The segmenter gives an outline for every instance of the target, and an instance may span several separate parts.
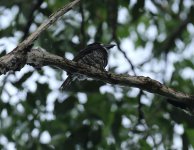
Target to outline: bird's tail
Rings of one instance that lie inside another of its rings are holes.
[[[71,76],[68,76],[61,86],[60,89],[60,90],[64,90],[68,88],[67,87],[71,84],[72,80],[73,80]]]

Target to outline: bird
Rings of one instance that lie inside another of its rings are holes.
[[[74,61],[80,63],[86,64],[94,67],[103,71],[104,71],[106,66],[107,66],[108,60],[108,50],[114,47],[116,45],[112,44],[102,44],[98,42],[94,42],[94,43],[87,45],[86,48],[82,49],[77,55],[73,60]],[[60,88],[62,91],[68,88],[71,83],[76,79],[80,80],[84,80],[88,78],[87,77],[83,75],[80,74],[67,72],[68,76],[66,79],[62,84]]]

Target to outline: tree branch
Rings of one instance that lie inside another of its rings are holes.
[[[44,31],[55,22],[64,14],[70,10],[81,1],[79,0],[74,0],[74,1],[66,5],[51,15],[48,20],[47,20],[40,25],[35,32],[34,32],[27,38],[22,42],[12,51],[8,54],[0,58],[0,75],[3,74],[7,73],[8,71],[12,71],[19,70],[25,65],[26,59],[26,54],[31,47],[32,43],[33,45],[34,40],[36,40],[40,34]]]
[[[180,92],[176,91],[173,89],[164,85],[161,83],[148,77],[140,76],[133,76],[121,74],[115,74],[110,72],[104,71],[102,71],[91,66],[90,66],[72,61],[65,59],[64,58],[47,52],[39,48],[37,49],[32,49],[29,53],[28,51],[28,56],[27,63],[33,66],[38,67],[47,66],[47,65],[56,67],[70,72],[74,72],[86,75],[95,79],[98,79],[111,84],[116,84],[133,87],[139,88],[139,89],[147,91],[151,93],[155,93],[165,97],[174,101],[182,103],[188,106],[184,109],[188,111],[189,111],[190,114],[194,114],[194,96],[190,95]]]

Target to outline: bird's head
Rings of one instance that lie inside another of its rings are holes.
[[[117,45],[114,44],[102,44],[100,45],[107,49],[110,49]]]
[[[107,50],[114,47],[115,46],[117,45],[113,44],[104,44],[97,42],[90,44],[87,46],[92,47],[101,46]]]

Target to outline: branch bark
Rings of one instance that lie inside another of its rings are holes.
[[[173,89],[164,85],[161,83],[148,77],[140,76],[132,76],[124,74],[116,74],[109,72],[100,70],[88,65],[78,63],[53,54],[47,52],[39,48],[37,49],[32,49],[29,53],[28,51],[28,56],[27,63],[33,66],[38,67],[46,66],[47,65],[56,67],[70,72],[74,72],[86,75],[95,79],[101,80],[108,83],[112,84],[116,84],[133,87],[153,93],[158,94],[167,98],[173,101],[184,104],[186,106],[185,108],[190,114],[194,114],[194,96],[190,95],[180,92],[176,91]]]

